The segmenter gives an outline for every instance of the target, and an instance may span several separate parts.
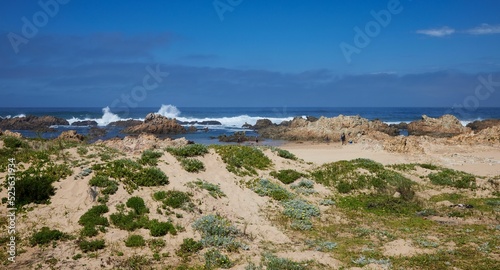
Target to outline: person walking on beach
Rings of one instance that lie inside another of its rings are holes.
[[[341,136],[341,141],[342,145],[344,145],[346,140],[346,138],[345,133],[342,133]]]

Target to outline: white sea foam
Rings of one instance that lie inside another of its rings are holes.
[[[123,119],[116,114],[112,113],[109,107],[106,107],[102,109],[103,114],[101,118],[80,118],[72,117],[71,119],[67,119],[70,125],[74,123],[74,122],[83,121],[93,121],[97,122],[98,126],[105,126],[112,122],[123,120],[127,120],[128,119]]]
[[[181,112],[178,108],[173,105],[162,105],[157,113],[170,118],[175,118],[180,121],[185,122],[191,122],[198,121],[196,122],[211,121],[217,121],[221,123],[223,127],[241,127],[246,123],[254,126],[257,120],[265,118],[276,124],[278,124],[284,121],[288,121],[293,119],[293,117],[266,117],[256,116],[242,115],[226,117],[214,118],[207,117],[205,118],[183,117]]]

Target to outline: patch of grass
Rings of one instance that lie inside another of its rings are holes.
[[[98,250],[106,248],[105,247],[105,241],[103,240],[95,240],[89,241],[85,240],[81,240],[78,245],[79,245],[80,249],[85,253],[90,252],[94,252]]]
[[[207,251],[204,256],[205,258],[205,269],[209,270],[214,269],[220,268],[227,269],[232,268],[233,264],[227,255],[222,254],[219,250],[215,249],[210,249],[212,250]]]
[[[271,160],[260,150],[256,148],[248,146],[234,145],[215,145],[211,147],[213,147],[218,154],[219,154],[226,165],[227,170],[239,176],[253,175],[257,175],[257,170],[263,170],[269,168],[272,164]]]
[[[449,186],[457,188],[466,189],[476,189],[476,179],[473,175],[463,172],[445,168],[440,171],[436,173],[430,173],[428,176],[432,183],[436,185]]]
[[[366,159],[357,159],[349,161],[341,161],[325,164],[310,173],[316,182],[321,183],[327,186],[336,187],[340,193],[350,193],[354,191],[365,189],[373,189],[380,193],[392,194],[400,189],[406,195],[411,195],[411,188],[414,183],[397,172],[386,169],[382,164]]]
[[[170,147],[166,149],[167,151],[168,152],[177,157],[187,158],[189,157],[202,156],[208,153],[208,149],[205,145],[199,144],[191,144],[181,147]]]
[[[266,179],[260,179],[255,181],[251,187],[252,190],[261,196],[268,196],[278,201],[284,201],[292,199],[295,195],[279,185],[280,184],[274,183]]]
[[[280,181],[285,184],[289,184],[294,182],[298,179],[305,176],[304,174],[296,171],[292,169],[284,169],[286,170],[274,171],[269,174],[274,177]]]
[[[211,246],[218,247],[222,247],[228,250],[237,250],[241,244],[235,240],[235,237],[239,235],[240,233],[238,229],[232,225],[230,221],[220,216],[216,215],[208,215],[200,218],[195,221],[192,226],[195,230],[200,232],[202,236],[201,242],[205,247]]]
[[[110,180],[109,177],[101,175],[96,175],[91,178],[89,182],[89,186],[96,186],[101,188],[100,193],[104,195],[115,194],[118,189],[118,184],[115,180]]]
[[[180,247],[176,252],[177,255],[185,260],[193,254],[203,249],[203,245],[202,243],[191,238],[185,238],[180,246]]]
[[[165,206],[168,206],[176,209],[181,208],[185,206],[191,202],[191,195],[185,192],[174,190],[169,190],[165,192],[161,191],[160,192],[159,194],[155,193],[154,196],[156,198],[163,198],[162,201]]]
[[[54,241],[69,239],[69,235],[66,234],[58,230],[51,230],[50,228],[46,227],[42,227],[40,231],[34,233],[30,240],[30,242],[32,246],[39,245],[45,245]]]
[[[340,198],[337,204],[338,207],[351,210],[361,210],[373,213],[379,215],[413,215],[422,209],[421,204],[415,201],[407,201],[402,198],[396,198],[388,195],[378,194],[370,194],[366,195],[350,196]]]
[[[151,250],[156,252],[160,250],[162,248],[166,246],[166,244],[165,240],[160,238],[161,239],[152,239],[148,241],[148,246],[149,246]]]
[[[15,149],[19,148],[26,147],[28,146],[24,141],[16,137],[10,136],[3,136],[2,139],[4,143],[4,146],[8,148]]]
[[[145,246],[146,242],[143,237],[144,236],[138,235],[130,235],[125,241],[125,246],[128,247],[141,247]]]
[[[151,260],[149,259],[144,255],[133,255],[122,262],[119,269],[131,269],[136,270],[145,269],[146,266],[151,264]]]
[[[158,160],[163,154],[163,153],[155,151],[149,150],[145,150],[142,154],[140,159],[138,161],[139,163],[144,165],[155,166],[158,164]]]
[[[115,179],[123,182],[126,190],[130,193],[140,186],[160,186],[169,184],[168,178],[163,171],[157,168],[149,167],[144,168],[140,163],[127,159],[119,159],[103,164],[97,164],[92,166],[92,169],[99,175]]]
[[[195,173],[206,170],[205,169],[205,167],[202,161],[199,160],[194,158],[181,158],[180,161],[181,166],[188,172]]]
[[[291,260],[285,258],[281,258],[271,254],[265,254],[263,257],[263,263],[267,268],[265,269],[270,270],[306,270],[306,263],[303,263],[295,262]]]
[[[207,190],[211,196],[217,199],[222,197],[226,197],[226,194],[221,190],[219,185],[216,185],[203,180],[199,180],[188,183],[188,186],[191,187],[196,187]]]
[[[98,205],[94,206],[81,216],[78,223],[84,227],[81,232],[82,236],[87,236],[89,237],[96,236],[98,233],[96,226],[100,226],[100,228],[109,226],[108,218],[101,216],[109,211],[108,207],[105,205]]]

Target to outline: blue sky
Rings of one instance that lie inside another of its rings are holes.
[[[365,1],[247,0],[172,0],[168,1],[94,0],[1,1],[0,10],[0,107],[57,106],[125,106],[156,107],[166,103],[181,106],[449,106],[464,104],[486,107],[500,105],[500,1],[474,1],[446,0],[442,1],[396,0]],[[155,80],[150,70],[162,75],[159,80]]]

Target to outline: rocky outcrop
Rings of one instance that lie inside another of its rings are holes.
[[[75,130],[67,130],[69,131],[65,131],[60,134],[57,139],[62,140],[68,141],[72,141],[81,142],[85,140],[85,136],[82,135],[77,133]]]
[[[500,126],[500,119],[488,119],[486,120],[478,120],[468,124],[465,126],[475,131],[480,131],[485,129],[488,128],[496,126]]]
[[[146,117],[143,123],[139,125],[131,126],[124,129],[123,132],[129,134],[149,133],[152,134],[176,134],[185,133],[188,131],[184,127],[177,122],[176,119],[171,119],[159,114],[151,113],[146,116]]]
[[[247,133],[239,131],[241,132],[236,132],[230,135],[222,135],[218,136],[218,140],[221,142],[235,142],[240,143],[248,141],[257,141],[258,138],[254,136],[246,136],[246,134]]]
[[[406,136],[399,136],[395,137],[390,137],[383,141],[383,147],[385,151],[392,152],[410,154],[415,154],[424,153],[424,149],[422,146],[421,142],[418,137],[412,136],[404,137]]]
[[[71,125],[74,126],[96,126],[99,124],[95,121],[91,120],[85,120],[83,121],[77,121],[72,123]]]
[[[458,144],[481,145],[496,145],[500,144],[500,126],[493,126],[484,129],[476,133],[471,132],[466,134],[462,134],[449,139],[449,144]]]
[[[9,130],[5,130],[3,133],[4,136],[12,137],[21,138],[23,137],[21,133],[15,132],[13,132]]]
[[[23,117],[19,117],[4,119],[0,119],[0,129],[21,130],[49,130],[50,126],[57,125],[69,125],[69,122],[65,119],[52,116],[37,116],[30,115]]]
[[[116,149],[120,151],[129,152],[141,152],[147,149],[162,149],[168,147],[174,147],[187,145],[189,142],[185,138],[181,138],[173,140],[169,138],[161,139],[157,138],[155,135],[149,134],[143,134],[136,136],[127,136],[122,139],[118,138],[102,141],[98,141],[95,143]]]
[[[373,121],[357,116],[341,116],[331,118],[321,117],[316,121],[312,122],[300,117],[294,118],[291,122],[286,125],[272,126],[259,130],[258,133],[264,137],[275,139],[296,140],[316,140],[339,141],[342,133],[345,133],[348,141],[356,141],[362,135],[372,131],[377,131],[392,135],[399,135],[399,129],[388,127],[390,126],[378,120]]]
[[[463,126],[459,120],[453,115],[444,115],[438,118],[433,118],[423,115],[421,120],[411,122],[408,126],[408,135],[414,135],[419,136],[426,135],[434,137],[451,137],[457,135],[466,133],[470,131],[470,129]]]
[[[124,128],[139,125],[143,123],[143,122],[139,120],[133,120],[129,119],[131,120],[123,120],[112,122],[107,125],[109,127],[120,127]]]
[[[267,128],[274,125],[272,121],[268,119],[260,119],[258,120],[257,120],[255,125],[252,127],[254,130],[258,130],[262,129]]]

